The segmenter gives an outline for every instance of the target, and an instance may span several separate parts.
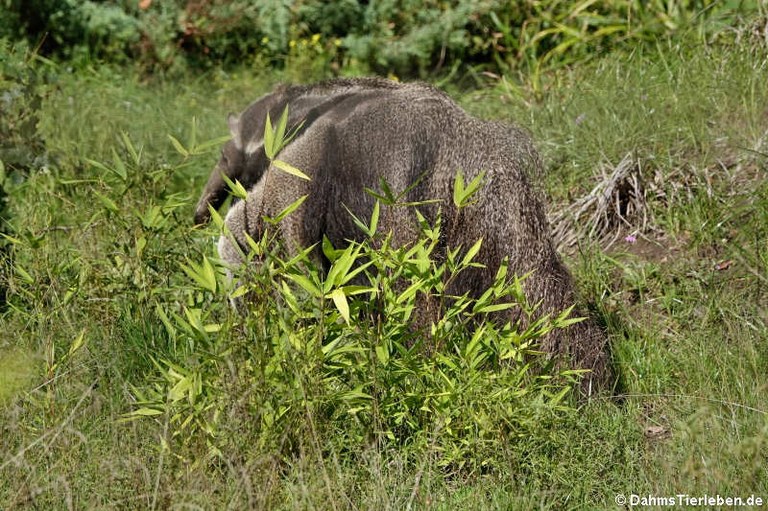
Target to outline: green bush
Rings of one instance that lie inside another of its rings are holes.
[[[26,169],[36,161],[41,164],[45,153],[43,140],[37,129],[38,112],[47,90],[47,84],[52,74],[46,61],[40,58],[23,43],[14,44],[5,39],[0,39],[0,161],[7,167],[5,172],[10,172],[14,169]]]
[[[238,110],[283,75],[268,69],[190,73],[178,81],[150,80],[130,69],[54,67],[55,88],[45,87],[37,123],[51,162],[7,175],[8,249],[2,260],[9,304],[0,313],[4,337],[0,342],[0,501],[9,509],[201,508],[206,509],[609,509],[619,491],[646,494],[705,493],[724,488],[737,495],[766,495],[768,431],[765,420],[767,240],[765,44],[721,37],[716,45],[689,36],[556,73],[540,99],[509,81],[462,98],[474,115],[513,119],[531,128],[549,168],[545,184],[554,211],[593,189],[602,172],[631,150],[642,159],[653,226],[632,245],[619,239],[607,253],[588,239],[569,261],[585,297],[595,300],[611,336],[614,360],[626,392],[618,406],[608,397],[586,402],[575,412],[551,406],[536,372],[524,375],[530,399],[503,401],[505,374],[496,382],[491,351],[484,369],[459,374],[444,361],[465,364],[459,352],[447,350],[441,360],[391,350],[386,365],[379,363],[377,331],[367,338],[385,301],[348,293],[349,326],[332,298],[313,296],[287,275],[313,276],[306,267],[265,260],[244,289],[269,300],[246,305],[247,315],[233,314],[226,302],[231,295],[211,250],[219,231],[191,228],[194,200],[216,159],[193,141],[226,134],[225,112]],[[331,367],[317,349],[321,325],[342,345],[359,351],[334,358],[364,367]],[[365,408],[353,414],[340,395],[367,373],[378,379],[361,390],[375,399],[356,398]],[[261,291],[272,267],[308,317],[297,318],[281,288]],[[411,378],[415,390],[397,402],[383,383],[399,384]],[[144,407],[161,411],[147,419],[119,423],[119,418]],[[205,276],[207,259],[214,272],[215,293],[184,271]],[[402,426],[375,410],[374,403],[405,412]],[[47,71],[52,67],[19,51],[14,58]],[[190,156],[176,157],[166,132],[182,142]],[[257,313],[271,301],[284,315],[263,319]],[[467,413],[439,401],[443,390],[461,402]],[[460,350],[471,342],[469,334],[450,340]],[[277,338],[278,322],[292,320],[288,332]],[[458,383],[440,382],[438,368]],[[476,433],[467,430],[469,416],[478,421]],[[395,368],[412,368],[412,376],[396,374]],[[409,331],[396,340],[407,348]],[[408,432],[420,422],[427,431]]]
[[[48,82],[52,79],[48,62],[29,51],[25,43],[12,44],[6,39],[0,38],[0,234],[6,233],[8,229],[7,189],[23,179],[23,174],[33,167],[44,167],[49,161],[43,138],[38,130],[39,110],[48,90]],[[5,307],[7,269],[4,263],[0,268],[0,308]],[[4,238],[0,238],[0,257],[5,257],[9,248],[9,242]]]
[[[41,47],[44,53],[57,52],[66,57],[75,57],[87,51],[94,56],[113,61],[124,62],[131,47],[138,42],[141,34],[138,21],[123,10],[120,5],[92,1],[60,0],[7,0],[7,9],[18,25],[6,30],[19,37],[27,37],[30,43]]]
[[[347,73],[391,73],[402,76],[421,76],[470,71],[506,72],[520,70],[534,76],[545,70],[590,58],[619,46],[649,42],[689,29],[717,30],[717,24],[704,21],[721,18],[727,23],[741,13],[760,11],[758,2],[716,2],[712,0],[684,0],[644,2],[637,0],[564,2],[552,0],[530,0],[511,2],[499,0],[455,0],[448,2],[397,0],[324,2],[319,0],[280,1],[264,0],[246,1],[190,0],[131,2],[124,0],[76,2],[72,0],[5,0],[9,15],[0,26],[0,32],[16,38],[29,38],[33,44],[41,43],[44,54],[56,53],[68,57],[95,57],[115,62],[126,62],[126,57],[135,59],[147,72],[187,67],[205,67],[215,64],[254,63],[279,67],[303,65],[317,59],[318,42],[323,50],[318,66],[306,79],[340,72],[343,65]],[[306,49],[306,59],[295,58]],[[313,41],[313,45],[300,46],[302,41]]]
[[[379,203],[368,222],[353,218],[367,239],[338,250],[325,241],[322,251],[332,264],[326,274],[317,270],[309,256],[311,248],[289,259],[279,257],[269,228],[259,240],[251,240],[247,261],[241,268],[230,268],[235,280],[226,279],[222,263],[206,255],[181,265],[192,287],[182,291],[193,298],[182,305],[157,298],[153,311],[174,346],[183,347],[171,357],[153,360],[157,373],[148,385],[136,386],[137,407],[127,418],[153,417],[165,421],[169,435],[163,447],[183,457],[189,446],[205,439],[209,455],[214,458],[233,448],[221,432],[223,416],[232,420],[232,399],[249,412],[236,418],[251,423],[260,444],[279,450],[299,448],[307,437],[324,444],[325,435],[344,430],[342,450],[354,452],[359,445],[386,443],[415,448],[417,453],[434,452],[438,465],[470,473],[496,468],[500,462],[494,447],[522,436],[535,436],[539,422],[573,410],[565,399],[579,379],[580,371],[554,370],[545,354],[536,350],[540,338],[573,322],[568,309],[559,316],[532,321],[525,330],[516,324],[499,322],[496,313],[513,307],[532,315],[522,290],[522,278],[507,275],[506,264],[499,268],[493,286],[478,298],[446,296],[445,289],[462,271],[478,265],[473,260],[482,243],[447,250],[444,260],[434,253],[440,237],[441,221],[431,225],[414,210],[423,230],[420,240],[409,246],[392,247],[389,233],[378,233]],[[239,304],[241,315],[223,314],[219,307],[229,299]],[[273,224],[296,209],[300,201],[266,223]],[[236,374],[222,372],[236,352]],[[395,207],[395,199],[385,192],[378,200]],[[214,213],[214,222],[228,235],[222,218]],[[463,207],[472,199],[468,190],[458,206]],[[257,389],[245,398],[236,389]],[[191,152],[177,143],[183,155]]]
[[[262,260],[236,271],[234,287],[224,275],[224,267],[210,254],[214,232],[184,227],[183,214],[193,200],[171,183],[192,163],[220,144],[222,139],[197,144],[194,127],[184,143],[170,137],[182,158],[177,164],[153,162],[131,138],[122,134],[108,161],[85,160],[77,167],[33,173],[8,188],[13,208],[4,263],[9,309],[4,321],[22,324],[56,324],[56,335],[42,340],[42,373],[50,383],[41,404],[48,420],[60,420],[58,381],[84,353],[109,359],[111,370],[123,375],[136,405],[119,411],[161,432],[157,451],[181,463],[216,463],[244,452],[272,452],[288,460],[305,448],[331,449],[352,464],[363,448],[374,445],[405,449],[406,457],[430,455],[445,469],[467,474],[499,469],[504,462],[496,446],[520,437],[538,438],[541,424],[571,412],[568,396],[579,374],[553,369],[536,349],[538,340],[550,330],[568,325],[567,315],[531,323],[527,329],[489,321],[495,312],[515,306],[530,311],[521,290],[521,279],[509,277],[502,266],[493,287],[477,299],[444,296],[445,283],[470,266],[480,246],[455,247],[443,261],[434,256],[441,225],[422,222],[423,236],[412,246],[393,248],[386,233],[377,232],[377,215],[359,224],[369,238],[344,249],[323,248],[332,265],[326,275],[314,268],[306,253],[290,259],[277,256],[269,234],[253,242],[253,254]],[[419,329],[411,326],[426,302],[441,312]],[[227,303],[231,298],[244,301],[244,314],[234,313]],[[234,428],[248,428],[249,435],[231,434]]]

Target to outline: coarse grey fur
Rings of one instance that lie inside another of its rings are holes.
[[[195,224],[202,224],[210,221],[209,205],[217,209],[224,203],[228,192],[226,184],[221,176],[223,172],[231,181],[238,180],[247,190],[263,176],[269,163],[263,149],[263,137],[267,113],[275,123],[278,119],[289,104],[288,133],[300,127],[299,134],[310,128],[315,121],[334,108],[346,108],[365,97],[365,92],[396,90],[404,88],[427,89],[421,84],[406,85],[379,78],[338,79],[313,85],[301,86],[278,86],[274,92],[263,96],[251,104],[238,116],[230,114],[227,119],[232,139],[223,146],[220,159],[210,176],[196,207]]]
[[[329,98],[336,101],[322,112],[280,153],[279,158],[309,174],[310,182],[265,165],[256,175],[242,168],[225,169],[230,176],[247,174],[252,186],[248,199],[234,204],[225,220],[240,250],[225,235],[218,244],[222,259],[239,264],[246,234],[260,238],[263,216],[274,216],[303,195],[309,196],[301,207],[277,224],[278,235],[289,252],[317,243],[326,235],[335,247],[341,247],[349,240],[363,237],[346,208],[359,218],[369,218],[375,201],[363,188],[378,189],[382,176],[394,191],[403,191],[418,181],[403,200],[413,202],[439,198],[440,202],[418,208],[432,222],[440,207],[443,218],[441,248],[471,245],[480,238],[484,239],[477,260],[486,266],[463,271],[447,292],[478,296],[492,284],[498,265],[508,256],[510,273],[521,275],[533,271],[523,286],[530,303],[541,303],[540,313],[558,313],[575,302],[573,279],[554,248],[542,198],[530,181],[531,176],[540,174],[541,160],[528,134],[518,127],[471,117],[443,93],[425,84],[386,85],[380,80],[352,82],[346,80],[307,87],[285,88],[277,93],[293,107],[295,103],[327,105]],[[587,394],[609,384],[607,336],[591,317],[547,336],[541,349],[567,358],[573,367],[591,369],[581,388]],[[394,247],[416,241],[420,229],[411,210],[407,208],[382,207],[378,230],[391,233]],[[485,171],[484,184],[475,197],[476,202],[457,213],[452,200],[454,178],[458,169],[463,170],[466,182]],[[240,145],[254,132],[244,131]],[[209,194],[213,176],[205,189]]]

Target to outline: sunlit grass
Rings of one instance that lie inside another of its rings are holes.
[[[609,56],[555,76],[542,99],[510,85],[461,98],[467,108],[482,116],[517,120],[532,130],[547,164],[543,185],[555,209],[590,191],[602,165],[614,165],[630,151],[643,160],[647,184],[662,193],[649,196],[653,227],[632,243],[620,240],[607,250],[587,238],[567,257],[583,295],[608,327],[623,397],[604,396],[557,417],[543,415],[537,433],[492,448],[505,468],[470,473],[438,465],[421,445],[351,442],[348,428],[325,432],[323,421],[306,409],[301,432],[320,428],[289,447],[260,442],[260,411],[249,406],[256,387],[239,380],[240,368],[257,362],[259,331],[238,330],[226,303],[216,303],[195,288],[180,266],[212,253],[214,230],[192,229],[192,205],[216,157],[214,153],[186,160],[172,149],[168,134],[188,145],[194,128],[198,142],[226,134],[225,113],[239,110],[267,89],[272,79],[213,72],[184,82],[145,83],[124,71],[86,70],[65,74],[45,98],[40,127],[52,158],[49,165],[10,185],[9,302],[0,322],[6,335],[0,343],[0,503],[10,508],[166,508],[176,506],[297,509],[511,508],[516,509],[613,509],[616,493],[768,495],[768,410],[764,397],[768,389],[768,293],[768,187],[768,116],[765,47],[661,45]],[[171,436],[172,416],[161,416],[155,421],[121,422],[140,390],[154,384],[165,359],[196,367],[204,353],[218,362],[210,372],[226,402],[217,437],[228,456],[210,459],[205,437]],[[231,343],[193,343],[157,320],[156,305],[183,318],[187,308],[202,308],[210,321],[232,329]],[[125,180],[88,163],[132,159],[123,134],[143,153]],[[156,206],[162,213],[155,222],[148,215]],[[83,346],[70,351],[82,331]]]
[[[17,395],[22,391],[28,389],[34,378],[37,365],[32,355],[29,353],[17,348],[11,348],[0,351],[0,403],[4,403]]]

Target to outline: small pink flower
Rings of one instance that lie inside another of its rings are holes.
[[[636,236],[631,234],[627,236],[624,239],[627,243],[634,244],[637,240]]]

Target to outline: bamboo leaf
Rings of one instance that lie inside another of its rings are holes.
[[[84,345],[85,339],[85,330],[82,330],[78,336],[72,343],[68,351],[68,356],[72,356],[76,352]]]
[[[267,158],[271,160],[275,157],[276,153],[274,132],[271,121],[269,113],[268,112],[265,121],[264,138],[263,136],[264,144],[264,148]]]
[[[453,201],[456,207],[461,207],[464,194],[465,184],[462,170],[458,168],[455,178],[454,182],[453,197]]]
[[[389,360],[390,356],[389,350],[387,348],[385,344],[375,346],[375,351],[378,361],[383,365],[387,365]]]
[[[343,252],[343,250],[336,250],[333,246],[329,238],[324,234],[322,242],[322,249],[323,253],[328,260],[333,264]]]
[[[489,305],[479,308],[473,312],[480,313],[489,313],[496,312],[509,309],[518,305],[513,302],[511,303],[502,303]]]
[[[167,315],[158,302],[155,308],[156,313],[160,319],[164,326],[171,339],[175,339],[177,330],[175,326],[171,322]]]
[[[346,276],[357,257],[359,250],[355,250],[353,245],[349,245],[344,251],[336,260],[330,269],[324,283],[324,292],[329,292],[332,287],[338,286],[347,281]]]
[[[244,286],[240,286],[236,289],[230,294],[230,299],[234,300],[238,298],[243,296],[248,293],[248,287],[243,285]]]
[[[15,245],[18,244],[23,244],[23,242],[17,238],[11,236],[5,233],[0,232],[0,237],[1,237],[7,241]]]
[[[279,212],[277,216],[268,219],[269,223],[276,224],[300,207],[308,197],[308,195],[304,195]]]
[[[347,301],[346,296],[343,290],[339,288],[334,290],[331,294],[331,298],[345,321],[348,325],[350,322],[350,314],[349,305]]]
[[[85,161],[92,166],[93,166],[107,173],[113,173],[117,175],[119,175],[115,170],[111,168],[100,162],[86,158]]]
[[[464,203],[469,198],[475,195],[479,189],[485,177],[485,172],[483,171],[478,174],[467,186],[465,192]]]
[[[373,236],[376,233],[379,219],[380,211],[380,201],[375,201],[369,227],[369,236]]]
[[[190,154],[197,155],[205,154],[213,148],[217,148],[228,141],[231,140],[232,136],[228,134],[227,136],[223,136],[212,139],[197,145],[190,149]]]
[[[287,124],[288,114],[289,108],[287,104],[282,113],[277,125],[275,135],[276,151],[278,152],[286,145],[285,136]]]
[[[300,178],[306,180],[311,181],[311,177],[310,177],[297,168],[284,161],[280,160],[273,160],[272,164],[279,169],[289,174]]]
[[[170,139],[171,143],[176,151],[184,157],[188,157],[190,154],[188,150],[183,146],[179,140],[172,136],[173,135],[167,134],[168,138]]]
[[[466,266],[472,261],[479,251],[482,245],[482,238],[479,238],[474,244],[468,251],[465,255],[462,261],[461,265]]]
[[[395,301],[399,304],[412,297],[421,289],[424,284],[423,280],[419,278],[419,280],[415,282],[404,291],[397,297]]]
[[[345,286],[342,288],[347,296],[351,296],[360,294],[371,293],[377,293],[377,289],[375,287],[365,286],[355,286],[351,285],[349,286]]]
[[[30,284],[34,284],[34,279],[20,264],[16,263],[14,266],[15,273],[19,275],[25,283]]]
[[[309,279],[306,276],[297,274],[288,274],[287,276],[305,290],[315,297],[319,297],[322,296],[322,293],[318,287]]]
[[[120,135],[124,146],[129,153],[132,159],[134,165],[139,166],[141,161],[142,147],[137,150],[126,132],[122,131]]]
[[[212,265],[206,256],[204,256],[202,264],[199,265],[189,260],[188,259],[189,265],[182,264],[181,266],[184,272],[201,287],[214,293],[216,292],[217,283],[215,271]]]
[[[161,415],[165,412],[157,409],[142,407],[127,414],[127,418],[134,418]]]
[[[123,181],[127,181],[127,171],[124,163],[114,148],[112,148],[112,151],[114,166],[113,172]]]
[[[239,180],[232,181],[224,172],[221,172],[221,176],[224,181],[227,185],[229,189],[231,194],[238,198],[242,200],[246,200],[248,195],[246,190]]]
[[[105,195],[103,195],[98,192],[93,192],[99,200],[103,206],[113,213],[117,213],[120,209],[114,201]]]
[[[353,222],[359,229],[369,237],[372,237],[372,232],[369,226],[355,215],[345,204],[341,204],[348,213],[349,213],[352,218]]]

